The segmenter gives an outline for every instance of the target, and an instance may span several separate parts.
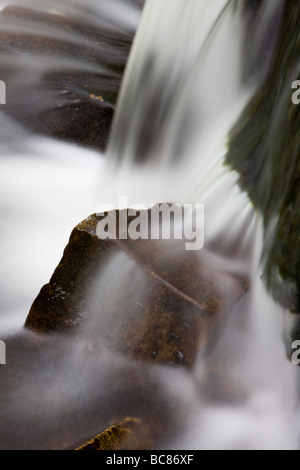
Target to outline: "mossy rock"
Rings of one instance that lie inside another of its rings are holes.
[[[67,332],[86,338],[90,350],[105,347],[122,356],[149,362],[175,364],[192,367],[199,350],[208,351],[216,339],[236,302],[247,292],[248,282],[243,276],[226,272],[211,255],[204,250],[186,252],[184,240],[99,239],[96,232],[98,223],[104,217],[93,214],[74,228],[62,258],[49,283],[42,287],[30,310],[24,326],[38,332]],[[128,224],[133,221],[135,217],[128,217]]]
[[[240,185],[248,194],[254,205],[263,217],[265,233],[262,259],[266,284],[277,302],[294,312],[300,312],[300,184],[300,107],[292,103],[292,83],[300,77],[300,3],[289,0],[285,0],[276,46],[268,74],[230,133],[227,163],[240,173]]]

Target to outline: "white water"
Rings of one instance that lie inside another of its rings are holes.
[[[68,353],[58,361],[42,359],[36,371],[27,365],[21,374],[22,360],[17,358],[18,391],[7,398],[6,411],[2,410],[1,421],[11,427],[10,445],[19,440],[21,446],[34,446],[38,439],[34,432],[28,442],[21,433],[29,425],[32,407],[43,423],[63,428],[66,407],[71,403],[79,409],[76,419],[80,427],[87,411],[98,410],[99,397],[105,401],[107,387],[112,395],[110,406],[117,407],[119,390],[143,401],[143,393],[159,388],[165,403],[171,404],[170,412],[178,427],[177,436],[160,444],[166,448],[185,449],[299,449],[298,369],[286,360],[283,340],[286,314],[266,293],[260,277],[260,256],[262,248],[261,220],[237,185],[237,175],[223,166],[227,133],[258,84],[255,80],[245,86],[241,78],[242,36],[243,24],[238,11],[233,13],[224,0],[172,0],[166,10],[160,0],[148,0],[127,68],[108,150],[105,156],[76,147],[28,135],[13,124],[4,123],[13,138],[3,145],[0,167],[1,233],[1,298],[0,339],[20,333],[31,304],[42,285],[47,282],[58,263],[72,228],[104,202],[117,204],[120,195],[127,195],[129,204],[168,201],[206,204],[206,247],[223,260],[223,265],[250,276],[251,290],[231,313],[222,336],[207,359],[199,358],[192,372],[161,367],[152,369],[127,362],[119,364],[115,360],[86,363],[82,353],[84,345],[70,344]],[[240,392],[228,402],[220,384],[219,396],[214,399],[215,390],[200,388],[201,378],[211,369],[221,372],[227,383]],[[120,1],[124,8],[127,27],[137,24],[138,12]],[[87,433],[97,433],[101,422],[106,423],[107,416],[100,409],[99,420],[91,429],[78,431],[78,440]],[[160,402],[153,391],[153,415],[161,413]],[[126,265],[113,282],[120,283],[132,267]],[[85,366],[81,383],[77,378],[82,362]],[[132,384],[119,372],[124,369],[132,380]],[[141,136],[149,139],[143,153]],[[119,2],[107,14],[119,12]],[[104,289],[109,289],[109,279],[104,279]],[[40,384],[43,379],[47,385],[47,393]],[[183,415],[184,428],[177,425]],[[73,2],[64,2],[73,11]],[[142,166],[136,162],[147,157]],[[118,172],[114,163],[119,161]]]

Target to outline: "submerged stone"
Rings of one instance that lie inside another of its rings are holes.
[[[7,85],[6,105],[2,110],[28,129],[36,133],[53,137],[99,150],[104,150],[107,144],[122,77],[134,35],[102,27],[99,19],[100,26],[96,27],[79,18],[68,17],[48,11],[43,11],[17,6],[9,6],[0,11],[0,62],[5,64],[1,69],[1,78]]]
[[[74,228],[62,258],[48,284],[42,287],[30,310],[24,326],[38,332],[69,332],[86,339],[88,349],[93,350],[103,346],[122,356],[150,362],[192,366],[199,350],[206,352],[213,346],[230,311],[247,290],[247,279],[239,274],[228,273],[206,250],[186,251],[184,240],[99,239],[96,232],[101,216],[92,215]]]

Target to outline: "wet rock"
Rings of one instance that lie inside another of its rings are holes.
[[[86,347],[91,351],[104,347],[122,356],[150,362],[182,365],[188,367],[192,366],[199,350],[206,352],[212,347],[234,305],[247,292],[247,279],[239,274],[228,273],[217,260],[204,250],[186,252],[184,240],[112,239],[100,240],[96,233],[98,224],[102,216],[92,215],[74,228],[61,260],[48,284],[42,287],[29,312],[25,325],[29,329],[39,332],[68,332],[86,339]],[[128,227],[135,217],[128,217]],[[121,212],[117,212],[117,226]]]
[[[104,27],[99,17],[99,29],[79,19],[81,14],[77,10],[77,17],[66,17],[46,11],[42,11],[16,6],[9,6],[0,11],[0,51],[1,79],[5,81],[7,86],[7,97],[4,111],[28,129],[36,133],[53,137],[99,150],[104,150],[108,140],[116,102],[123,73],[133,38],[133,34],[116,31],[110,26]]]

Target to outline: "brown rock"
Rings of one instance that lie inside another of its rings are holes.
[[[31,307],[25,326],[38,332],[67,331],[88,339],[87,347],[92,350],[103,345],[116,353],[132,358],[151,362],[179,364],[191,367],[199,350],[209,348],[220,332],[225,321],[234,305],[247,291],[247,281],[244,277],[226,272],[205,250],[195,251],[185,251],[184,240],[127,240],[115,239],[99,240],[96,231],[100,216],[92,215],[78,225],[73,231],[61,261],[48,284],[44,286]],[[128,223],[135,219],[128,217]]]

